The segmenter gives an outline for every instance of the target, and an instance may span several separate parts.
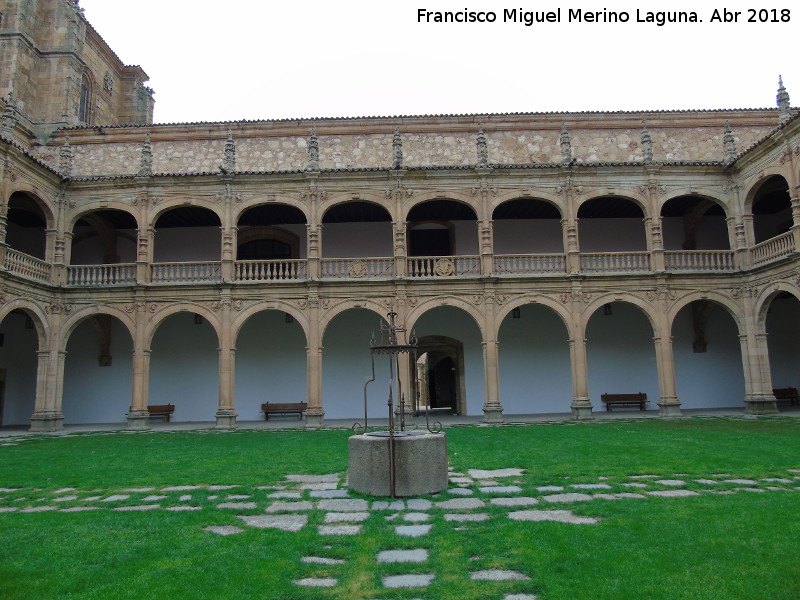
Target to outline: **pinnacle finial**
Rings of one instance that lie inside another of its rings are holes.
[[[147,131],[141,153],[140,167],[138,175],[143,177],[152,176],[153,172],[152,167],[153,160],[150,131]]]
[[[641,139],[643,150],[643,157],[645,164],[653,161],[653,155],[652,140],[648,129],[646,120],[642,120],[642,130]]]
[[[779,121],[782,125],[791,118],[791,110],[789,94],[784,86],[781,75],[779,75],[779,85],[777,97],[776,96],[779,115]]]
[[[484,168],[488,167],[488,147],[486,137],[483,130],[484,123],[482,121],[479,125],[479,130],[476,141],[477,151],[477,161],[476,166],[480,168]]]
[[[319,146],[316,127],[312,125],[311,134],[308,143],[308,150],[307,148],[308,157],[306,171],[315,172],[320,170],[319,153]]]
[[[402,143],[402,139],[399,131],[399,127],[394,128],[393,141],[393,168],[396,170],[402,168],[403,156]]]
[[[724,157],[723,162],[724,166],[729,166],[735,161],[737,154],[735,139],[731,126],[730,121],[726,119],[725,126],[725,131],[723,139],[724,147]]]
[[[559,140],[562,156],[562,164],[568,164],[572,162],[572,156],[571,141],[567,129],[567,125],[565,121],[561,122],[561,134]]]

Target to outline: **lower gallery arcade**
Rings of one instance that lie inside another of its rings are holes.
[[[394,310],[420,340],[420,353],[427,355],[425,394],[432,406],[450,414],[481,415],[492,423],[514,414],[572,413],[575,418],[589,418],[592,411],[604,410],[599,397],[604,393],[646,393],[650,408],[670,417],[685,409],[736,407],[758,414],[781,408],[770,398],[772,388],[793,386],[800,354],[800,303],[795,286],[781,282],[748,299],[749,315],[741,304],[722,292],[682,293],[665,287],[640,293],[592,291],[522,294],[488,293],[467,298],[402,294],[374,299],[327,299],[302,310],[297,302],[242,299],[218,302],[151,302],[121,310],[108,304],[44,313],[26,300],[8,298],[2,313],[2,424],[52,429],[64,424],[128,422],[131,427],[148,427],[147,405],[175,404],[174,421],[216,421],[220,428],[263,418],[260,407],[263,402],[309,402],[308,425],[322,424],[323,419],[357,418],[362,412],[362,385],[371,372],[369,341],[388,311]],[[413,404],[422,384],[408,363],[400,373]],[[385,391],[376,385],[369,389],[371,406],[381,407]],[[377,364],[377,382],[388,378]]]

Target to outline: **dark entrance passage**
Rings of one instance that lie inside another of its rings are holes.
[[[456,392],[457,388],[455,363],[451,357],[438,352],[433,352],[428,354],[428,394],[431,409],[435,409],[452,414],[457,412]]]
[[[423,387],[418,395],[419,403],[418,409],[423,410],[425,405],[429,405],[431,410],[443,414],[466,414],[464,403],[465,395],[463,344],[457,340],[443,336],[425,336],[418,341],[418,355],[423,360],[418,362],[418,385]]]

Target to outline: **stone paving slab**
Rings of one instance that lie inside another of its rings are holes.
[[[427,549],[419,548],[418,549],[402,550],[387,550],[379,552],[376,558],[378,563],[420,563],[427,562],[429,558],[429,554]]]
[[[336,565],[341,565],[346,564],[346,560],[333,558],[313,556],[305,556],[300,561],[306,564]]]
[[[145,502],[153,502],[163,500],[169,497],[165,495],[149,495],[141,499]]]
[[[601,483],[595,484],[573,484],[569,486],[574,489],[587,490],[605,490],[612,489],[612,485]]]
[[[66,509],[62,509],[58,512],[67,513],[71,513],[84,512],[100,510],[100,507],[83,506],[81,507],[71,507]],[[0,512],[2,512],[2,509],[0,509]]]
[[[728,479],[723,481],[725,482],[723,483],[728,483],[740,485],[757,485],[757,482],[753,480],[747,479]]]
[[[361,499],[325,499],[319,501],[318,506],[319,510],[334,512],[359,512],[369,510],[369,505],[368,501]]]
[[[654,483],[665,486],[678,487],[685,486],[686,482],[683,480],[659,479],[654,481]]]
[[[165,487],[160,490],[163,492],[167,492],[188,491],[202,489],[202,486],[196,485],[182,485],[176,486]]]
[[[427,513],[417,512],[410,512],[412,513],[407,513],[402,516],[403,521],[408,522],[425,522],[429,520],[431,516]]]
[[[507,594],[502,600],[537,600],[537,596],[529,594]]]
[[[644,483],[634,482],[625,482],[627,483],[623,483],[619,484],[623,487],[634,488],[645,488],[649,487],[648,485]]]
[[[339,474],[309,475],[303,474],[290,474],[283,477],[287,481],[297,483],[338,483],[341,478]]]
[[[382,579],[383,586],[388,589],[407,588],[419,588],[428,587],[434,580],[436,574],[408,574],[404,575],[385,576]]]
[[[164,510],[174,512],[195,511],[202,510],[202,507],[198,506],[190,506],[178,506],[168,507]]]
[[[120,512],[142,512],[154,510],[158,510],[162,509],[162,506],[158,504],[150,504],[146,505],[138,505],[117,507],[112,510]]]
[[[489,494],[502,494],[521,493],[523,489],[518,486],[488,486],[486,487],[480,487],[479,489],[482,493]]]
[[[324,521],[326,524],[330,523],[351,522],[349,523],[366,521],[370,516],[370,512],[349,512],[345,513],[337,512],[330,512],[325,514]]]
[[[497,506],[505,506],[509,507],[524,506],[530,506],[539,504],[539,500],[532,497],[501,497],[489,499],[491,504]]]
[[[362,530],[360,525],[320,525],[317,532],[321,535],[344,536],[351,536],[358,535]]]
[[[399,535],[407,537],[420,537],[426,535],[430,532],[432,525],[428,524],[424,525],[404,525],[395,527],[395,532]]]
[[[407,502],[407,506],[409,510],[413,510],[417,511],[430,509],[432,506],[432,501],[425,499],[409,499]]]
[[[387,510],[400,511],[404,510],[405,506],[404,502],[401,500],[397,500],[393,501],[374,501],[372,504],[372,510],[378,511],[381,510]]]
[[[557,486],[551,485],[553,486],[542,486],[535,488],[540,492],[559,492],[564,491],[565,488],[562,486]]]
[[[287,502],[280,501],[272,503],[265,511],[269,513],[278,512],[291,512],[312,510],[314,507],[314,503],[307,501],[298,501],[294,502],[286,501]]]
[[[342,489],[332,489],[330,490],[314,490],[309,492],[310,498],[321,499],[326,499],[349,498],[349,491]]]
[[[330,588],[334,587],[338,584],[338,580],[334,578],[304,578],[293,582],[296,586],[307,587],[313,587]]]
[[[527,581],[531,579],[528,576],[513,570],[490,569],[488,570],[475,571],[470,573],[470,579],[474,581]]]
[[[446,491],[451,495],[466,496],[470,496],[474,495],[474,490],[467,488],[451,488]]]
[[[531,522],[550,521],[573,524],[597,524],[601,519],[574,515],[571,511],[559,510],[529,510],[527,511],[517,511],[509,513],[509,518],[516,521],[527,521]]]
[[[237,484],[233,485],[208,485],[207,488],[210,491],[221,491],[233,489],[237,488],[242,486]],[[193,489],[198,489],[203,486],[197,486]]]
[[[338,483],[305,483],[298,486],[297,489],[303,490],[314,491],[327,491],[334,490],[338,489]]]
[[[476,479],[488,479],[502,477],[515,477],[522,476],[525,470],[520,468],[507,468],[505,469],[485,470],[473,469],[469,469],[468,472],[470,476]]]
[[[457,498],[445,501],[437,502],[435,506],[441,509],[454,509],[456,510],[463,509],[467,510],[485,507],[485,502],[477,498]]]
[[[128,500],[130,497],[130,495],[124,494],[116,494],[107,497],[99,501],[102,502],[115,502]]]
[[[216,507],[219,509],[249,510],[253,510],[257,508],[257,503],[253,502],[224,502],[216,505]]]
[[[489,520],[490,516],[486,513],[449,513],[444,515],[445,521],[452,522],[481,522]]]
[[[204,528],[204,531],[210,532],[222,536],[226,536],[238,534],[243,532],[244,530],[235,526],[211,526]]]
[[[67,496],[62,496],[57,498],[53,498],[51,502],[64,502],[73,501],[78,499],[78,495],[69,495]]]
[[[256,516],[242,515],[238,516],[247,526],[263,529],[277,529],[290,532],[296,532],[303,528],[308,522],[308,515],[290,514],[292,515],[260,515]]]
[[[544,496],[543,495],[542,500],[555,503],[565,503],[589,501],[593,500],[593,496],[581,493],[565,493],[563,494],[556,494]]]
[[[682,489],[675,489],[673,490],[666,490],[648,491],[644,493],[652,496],[663,497],[675,497],[696,496],[700,494],[694,491]]]
[[[267,495],[267,498],[272,499],[302,499],[302,492],[278,491],[279,492],[274,492]]]

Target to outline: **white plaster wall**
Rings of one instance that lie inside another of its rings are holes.
[[[393,257],[392,223],[388,222],[369,222],[367,223],[333,223],[324,225],[321,239],[322,257],[327,258],[366,257]]]
[[[773,300],[767,319],[766,325],[768,336],[768,345],[773,388],[795,387],[800,390],[800,301],[793,297]]]
[[[4,343],[0,350],[0,368],[6,369],[5,400],[3,425],[28,425],[35,408],[38,340],[36,330],[28,330],[24,329],[25,315],[17,313],[11,313],[0,324],[0,332],[5,335]]]
[[[692,343],[695,339],[691,306],[687,306],[679,312],[674,321],[672,329],[673,341],[673,353],[675,361],[677,394],[683,408],[698,408],[743,407],[745,393],[743,368],[738,330],[735,321],[726,310],[719,305],[713,304],[706,327],[707,353],[693,353]]]
[[[560,318],[550,309],[537,305],[520,306],[520,319],[513,319],[509,314],[504,320],[499,331],[500,373],[500,398],[505,415],[541,413],[560,413],[569,412],[572,399],[572,382],[567,329]]]
[[[172,262],[217,261],[221,260],[221,231],[219,227],[176,227],[156,230],[154,248],[154,262]]]
[[[261,404],[267,402],[303,402],[307,400],[306,349],[306,338],[301,326],[296,322],[286,323],[284,312],[271,310],[253,315],[243,326],[236,340],[235,377],[235,404],[239,421],[263,420]],[[297,418],[292,415],[287,418]]]
[[[100,350],[99,338],[90,318],[85,320],[73,332],[69,339],[66,349],[67,353],[65,361],[62,406],[65,424],[86,423],[117,423],[124,422],[131,403],[132,369],[132,340],[128,331],[119,320],[112,318],[110,352],[112,359],[112,366],[100,367],[98,361]]]
[[[556,219],[529,220],[525,219],[503,219],[494,221],[493,226],[494,252],[498,254],[536,254],[559,253],[564,253],[562,227],[560,221]]]
[[[73,243],[71,251],[70,264],[77,265],[84,265],[103,264],[104,250],[98,236],[93,235],[89,237]],[[117,253],[120,259],[119,263],[134,263],[136,259],[136,248],[137,230],[119,230],[117,240]],[[90,227],[75,228],[74,234],[76,238],[82,233],[95,231]]]
[[[584,218],[579,221],[578,232],[580,251],[585,253],[604,252],[622,252],[643,251],[647,249],[644,221],[640,218],[626,218],[622,219],[602,218]]]
[[[787,208],[781,211],[771,215],[756,215],[753,222],[756,242],[764,241],[785,232],[786,228],[791,226],[793,221],[792,218],[791,209],[788,205]]]
[[[587,326],[587,349],[589,396],[596,412],[605,410],[601,400],[602,393],[647,393],[648,409],[656,409],[660,394],[652,326],[644,313],[633,305],[622,302],[613,302],[611,315],[604,315],[602,307],[593,314]]]
[[[461,220],[451,222],[454,224],[454,239],[455,237],[454,252],[457,255],[479,255],[478,225],[475,221]]]
[[[167,318],[158,328],[153,339],[150,363],[149,404],[172,404],[176,406],[173,417],[174,421],[214,421],[218,406],[219,390],[219,378],[218,341],[215,330],[205,321],[200,325],[193,325],[193,313],[183,312]]]
[[[730,244],[727,225],[724,217],[720,216],[703,217],[698,227],[696,233],[697,250],[711,250],[730,249]],[[662,225],[662,235],[665,250],[681,250],[685,239],[683,218],[679,217],[663,218]]]
[[[463,343],[467,415],[482,415],[485,396],[482,348],[481,344],[482,340],[479,328],[472,317],[458,308],[444,306],[431,309],[422,315],[416,322],[413,327],[418,338],[434,335],[445,336],[458,340]]]
[[[326,419],[352,418],[363,422],[364,410],[363,392],[365,380],[372,374],[370,342],[374,332],[376,340],[380,338],[379,327],[380,315],[366,309],[350,309],[336,316],[326,329],[323,340],[322,401]],[[389,380],[388,358],[384,356],[375,356],[375,381],[368,386],[368,413],[371,418],[389,418],[387,405]],[[395,406],[398,401],[395,397]]]

